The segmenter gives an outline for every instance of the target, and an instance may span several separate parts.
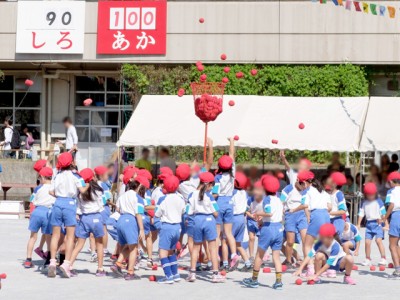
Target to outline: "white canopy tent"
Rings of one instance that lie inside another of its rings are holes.
[[[228,146],[227,137],[238,135],[240,140],[235,144],[239,147],[275,149],[334,151],[358,151],[368,108],[368,97],[342,98],[277,97],[257,96],[233,96],[225,95],[223,113],[213,122],[209,123],[209,135],[214,141],[214,146]],[[193,96],[161,96],[145,95],[141,100],[116,145],[121,146],[203,146],[204,138],[204,123],[194,115]],[[236,101],[233,107],[228,105],[229,99]],[[305,129],[301,130],[297,125],[304,123]],[[374,124],[367,121],[367,125],[373,128]],[[272,143],[272,140],[278,140],[277,144]]]

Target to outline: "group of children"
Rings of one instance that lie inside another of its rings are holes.
[[[182,280],[178,269],[178,258],[185,252],[190,252],[190,267],[186,281],[194,283],[198,271],[210,271],[210,280],[215,283],[225,282],[225,273],[235,271],[252,272],[252,276],[243,280],[245,287],[259,287],[258,276],[268,250],[271,249],[276,278],[272,288],[279,289],[283,288],[282,277],[283,266],[297,269],[294,274],[319,283],[322,276],[334,278],[337,271],[344,272],[344,282],[354,286],[355,282],[351,275],[355,256],[359,255],[361,238],[358,229],[364,216],[366,220],[365,250],[366,258],[364,265],[370,265],[371,240],[375,238],[381,254],[380,265],[387,265],[383,242],[384,230],[388,229],[390,248],[395,270],[391,277],[400,277],[399,247],[400,229],[400,172],[392,172],[388,178],[391,187],[386,200],[388,207],[387,212],[383,202],[377,198],[377,189],[374,183],[367,183],[364,187],[365,199],[360,210],[358,226],[351,224],[348,218],[345,198],[340,188],[347,182],[343,173],[333,172],[322,185],[310,170],[311,162],[306,159],[300,160],[297,173],[290,168],[282,154],[290,183],[282,191],[278,178],[271,174],[266,174],[251,186],[245,173],[236,172],[234,139],[230,138],[229,152],[219,158],[217,171],[210,172],[213,160],[212,140],[208,141],[208,160],[204,166],[182,164],[177,167],[175,174],[167,167],[161,168],[155,185],[152,189],[152,175],[146,170],[128,166],[122,171],[115,204],[110,193],[109,172],[105,166],[77,171],[70,153],[59,154],[56,170],[51,169],[44,160],[37,162],[34,167],[40,177],[40,183],[32,195],[31,201],[35,207],[31,215],[29,227],[31,234],[27,249],[26,269],[32,267],[32,254],[38,231],[42,229],[42,244],[47,243],[48,253],[43,252],[40,247],[34,251],[44,259],[48,277],[55,277],[57,273],[57,262],[62,276],[68,278],[76,276],[73,266],[87,239],[91,238],[91,249],[97,256],[98,267],[95,276],[106,276],[103,264],[108,234],[118,242],[113,256],[115,260],[111,268],[112,273],[128,280],[140,279],[135,270],[143,252],[147,253],[147,268],[153,268],[153,246],[157,239],[159,259],[165,275],[158,283],[169,284]],[[295,244],[301,244],[304,260],[296,251]],[[202,268],[203,256],[207,256],[207,265]],[[243,243],[248,233],[248,251]],[[177,249],[177,245],[181,245],[187,241],[183,249]],[[287,258],[281,263],[281,251]],[[258,240],[257,250],[254,249],[256,236]],[[240,261],[245,263],[238,269]]]

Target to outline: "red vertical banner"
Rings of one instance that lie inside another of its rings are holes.
[[[128,55],[166,55],[166,49],[167,5],[166,1],[98,1],[98,21],[97,44],[97,54],[103,54]]]

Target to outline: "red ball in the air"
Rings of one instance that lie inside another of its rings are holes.
[[[181,97],[185,94],[185,90],[182,88],[181,87],[178,91],[178,96]]]
[[[227,59],[227,55],[225,54],[221,54],[220,58],[222,59],[220,60],[226,60]]]
[[[200,74],[200,81],[204,82],[205,80],[206,82],[207,76],[206,74],[202,74],[201,76]]]
[[[235,141],[238,141],[239,140],[239,136],[237,135],[235,135],[234,138]]]
[[[26,79],[25,81],[25,85],[29,87],[32,86],[33,86],[34,83],[35,82],[29,79]]]
[[[235,105],[235,101],[231,100],[228,102],[229,106],[234,106]]]
[[[272,144],[278,144],[278,140],[274,139],[270,142],[272,142]]]
[[[298,126],[300,130],[301,128],[301,130],[305,128],[305,125],[302,123],[301,122]]]
[[[199,23],[204,23],[205,19],[204,21],[204,18],[199,18]]]
[[[88,98],[83,101],[84,106],[90,106],[92,103],[93,102],[91,98]]]
[[[244,76],[243,72],[237,72],[236,74],[236,78],[240,79],[244,77]]]

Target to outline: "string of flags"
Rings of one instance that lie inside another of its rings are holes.
[[[346,10],[350,10],[354,9],[358,12],[369,13],[373,15],[382,16],[388,16],[391,18],[395,18],[396,14],[396,7],[389,5],[384,5],[373,3],[369,3],[361,1],[341,0],[331,0],[337,6],[343,6]],[[328,0],[319,0],[319,3],[326,4]],[[312,2],[318,2],[318,0],[312,0]]]

